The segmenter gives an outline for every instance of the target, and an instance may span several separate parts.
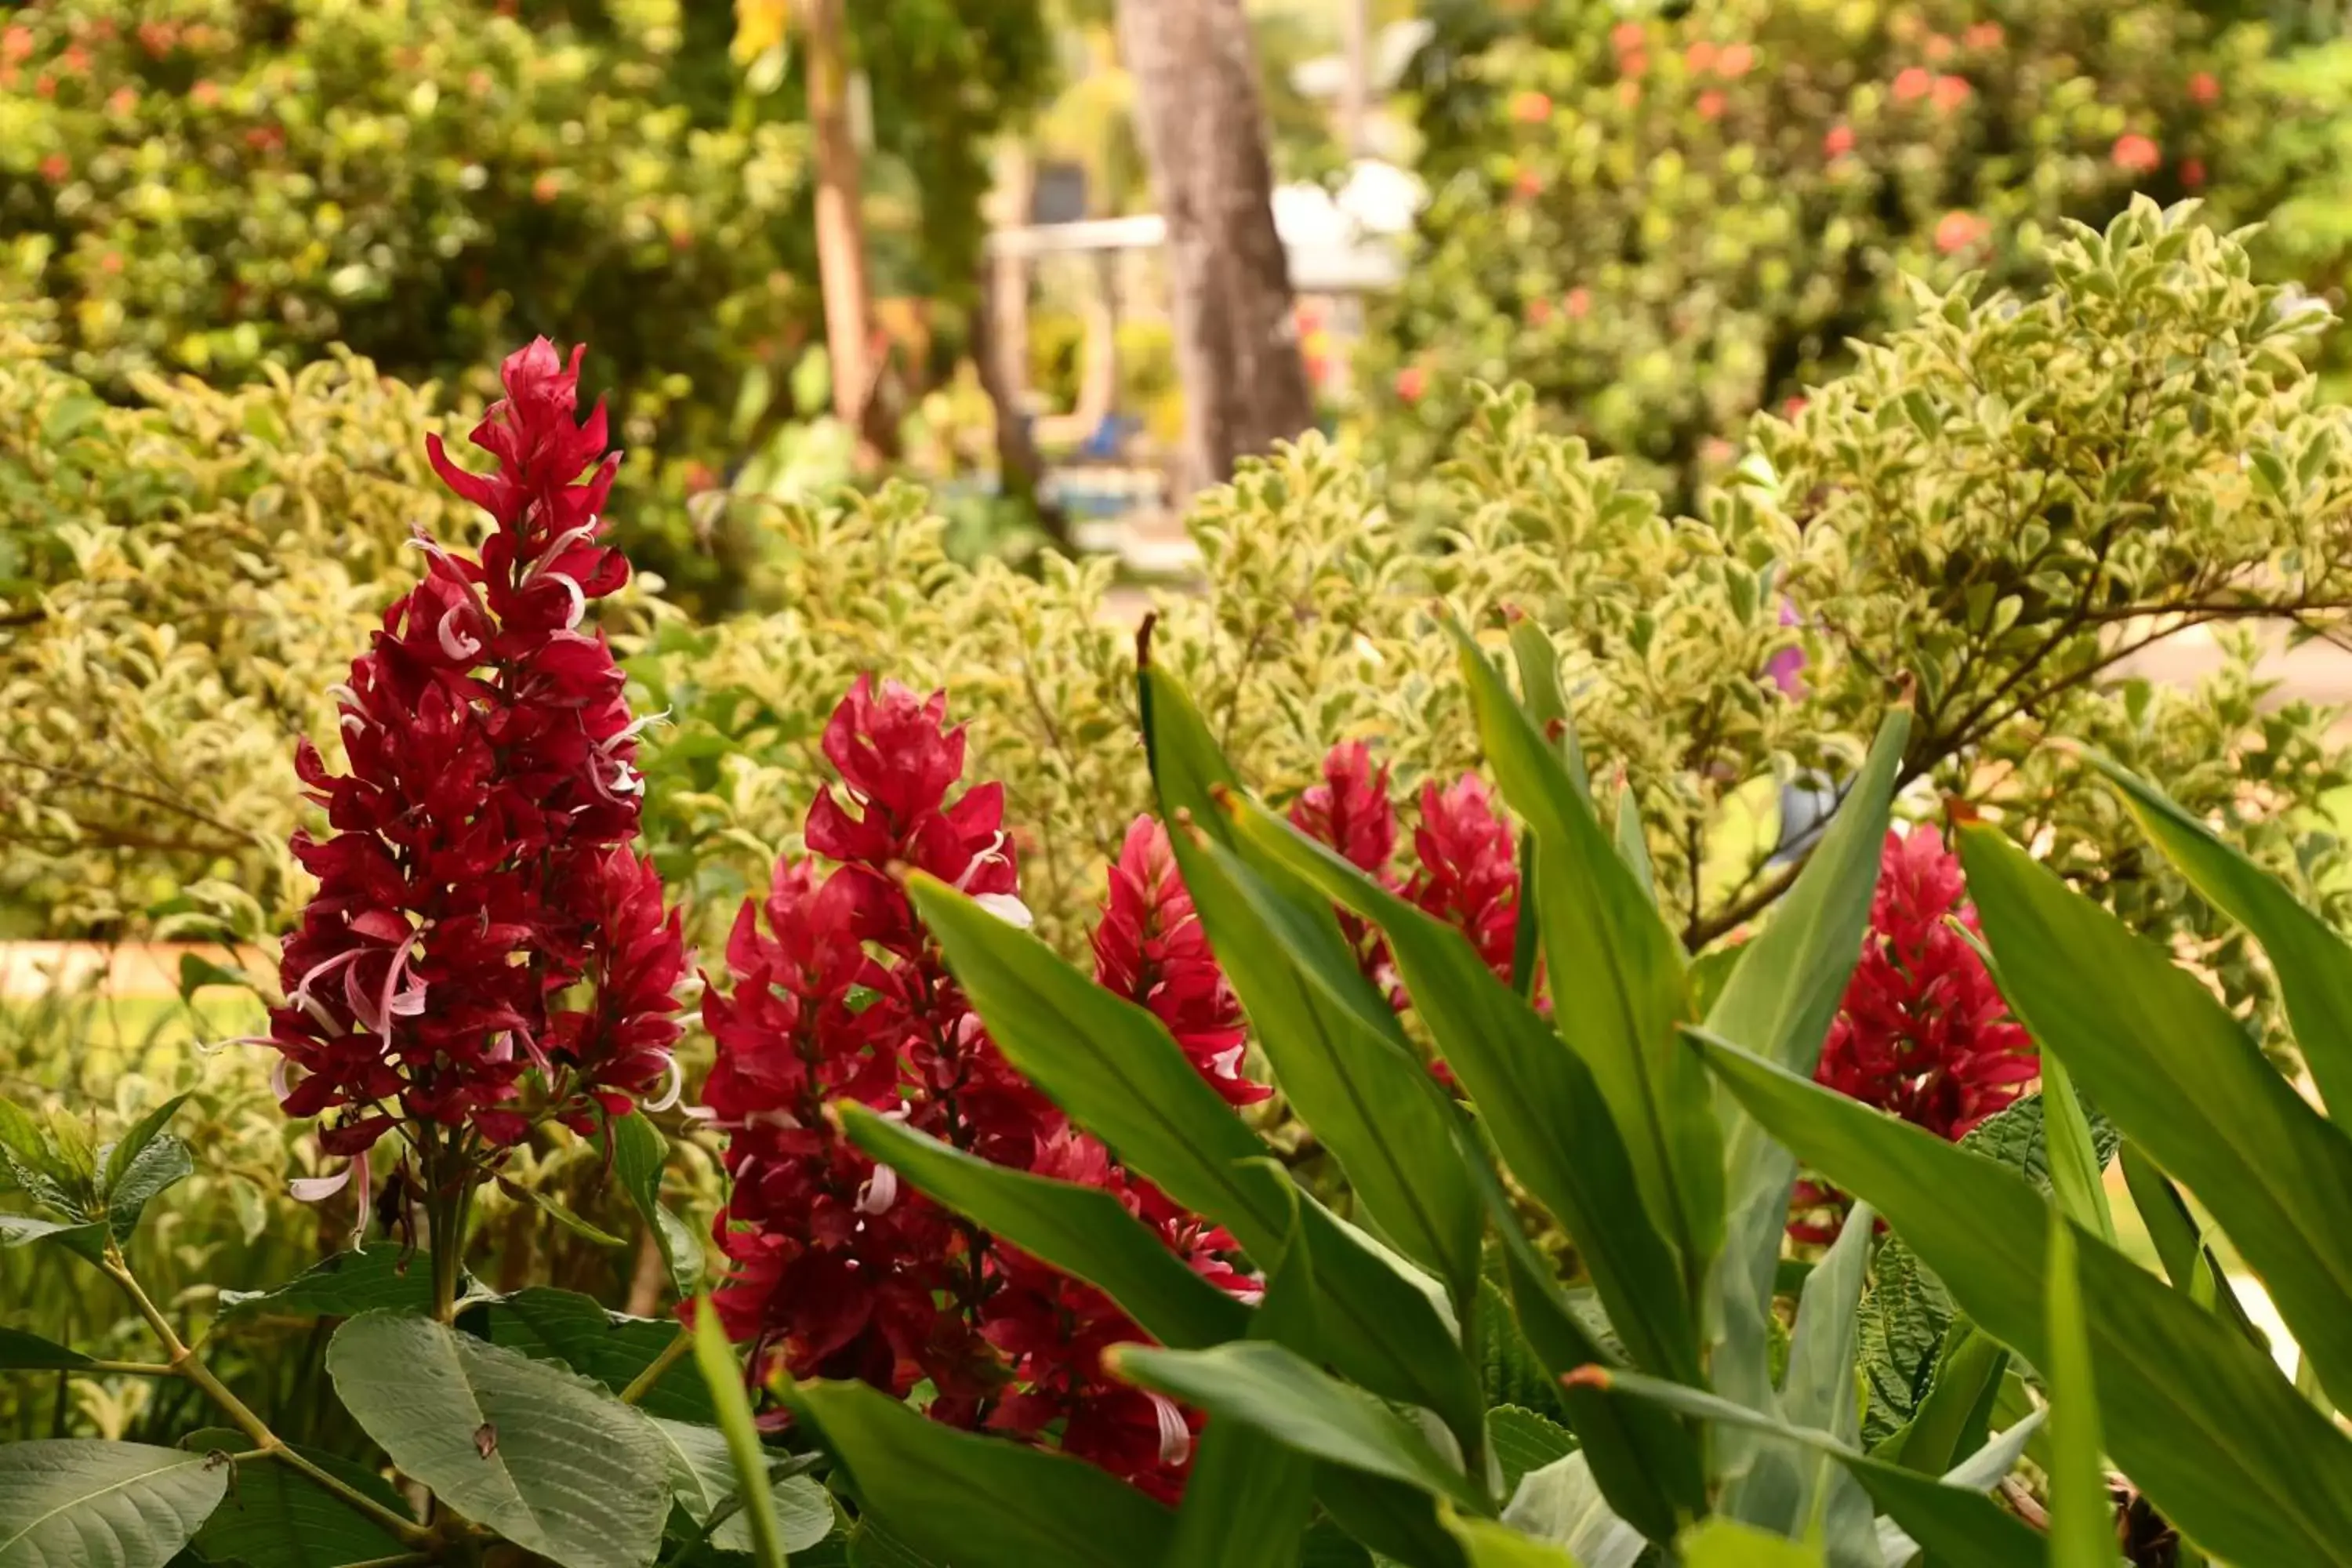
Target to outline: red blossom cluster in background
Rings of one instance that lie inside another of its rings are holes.
[[[1923,825],[1887,834],[1864,946],[1831,1029],[1815,1075],[1818,1082],[1954,1141],[2015,1100],[2040,1072],[2028,1030],[2014,1020],[1976,948],[1952,922],[1978,931],[1978,913],[1966,900],[1963,871],[1934,826]],[[1812,1211],[1841,1202],[1837,1194],[1809,1182],[1799,1188],[1797,1207]],[[1801,1240],[1828,1240],[1836,1230],[1806,1219],[1790,1227]]]
[[[856,1378],[902,1395],[928,1379],[935,1420],[1046,1440],[1165,1499],[1181,1491],[1200,1416],[1104,1375],[1099,1356],[1108,1345],[1148,1337],[1106,1297],[981,1232],[865,1158],[824,1117],[828,1102],[848,1098],[993,1163],[1112,1192],[1198,1272],[1240,1297],[1257,1289],[1227,1261],[1236,1245],[1123,1168],[1010,1068],[970,1007],[896,881],[896,867],[919,868],[1016,921],[1025,921],[1000,785],[981,784],[950,799],[964,771],[964,731],[946,727],[943,700],[861,679],[828,722],[823,745],[846,788],[824,790],[809,810],[806,845],[834,867],[821,875],[808,860],[780,863],[763,910],[747,901],[728,945],[731,994],[706,992],[703,1014],[719,1048],[704,1102],[730,1139],[725,1163],[735,1184],[714,1232],[733,1269],[713,1300],[731,1337],[755,1344],[754,1372]],[[1178,879],[1165,834],[1147,817],[1135,824],[1110,874],[1108,908],[1093,941],[1101,984],[1155,1012],[1211,1083],[1238,1106],[1266,1094],[1240,1073],[1241,1016]]]
[[[292,851],[320,884],[280,955],[286,1004],[272,1012],[269,1042],[284,1055],[279,1097],[289,1115],[324,1115],[320,1145],[329,1154],[361,1156],[394,1128],[437,1129],[492,1159],[547,1115],[584,1132],[672,1078],[677,986],[686,970],[678,923],[649,864],[634,855],[642,792],[623,677],[601,635],[581,629],[587,605],[626,583],[626,561],[598,541],[602,508],[620,456],[607,453],[604,407],[576,423],[578,350],[567,365],[542,338],[504,362],[505,393],[470,437],[498,465],[488,476],[459,468],[433,437],[429,455],[446,482],[489,513],[496,526],[475,561],[420,534],[425,576],[394,605],[336,697],[348,773],[334,775],[309,740],[299,747],[296,769],[333,830],[324,840],[298,831]],[[583,980],[591,984],[583,1005],[563,999]]]
[[[1412,862],[1408,871],[1397,867],[1398,818],[1386,763],[1376,767],[1364,742],[1337,744],[1325,755],[1320,781],[1302,792],[1288,814],[1292,824],[1435,918],[1462,930],[1499,979],[1510,980],[1520,889],[1513,834],[1494,805],[1488,786],[1476,774],[1465,774],[1449,787],[1425,783],[1417,795],[1418,820],[1411,837]],[[1384,942],[1358,918],[1343,910],[1339,917],[1366,974],[1402,1006]]]

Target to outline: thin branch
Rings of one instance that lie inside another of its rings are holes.
[[[636,1405],[648,1394],[664,1375],[692,1349],[693,1338],[690,1331],[681,1327],[677,1334],[646,1367],[625,1387],[618,1397],[624,1405]]]

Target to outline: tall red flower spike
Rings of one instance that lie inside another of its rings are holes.
[[[1420,820],[1412,837],[1417,863],[1406,886],[1406,896],[1425,912],[1463,931],[1498,979],[1510,980],[1518,913],[1519,877],[1512,832],[1494,807],[1487,785],[1475,774],[1466,774],[1446,790],[1424,784],[1419,798]]]
[[[987,1037],[899,888],[896,868],[913,866],[961,889],[1009,920],[1025,922],[1000,786],[980,784],[950,800],[964,769],[964,734],[945,725],[944,700],[861,679],[832,716],[824,745],[845,786],[823,790],[808,814],[806,843],[835,866],[822,876],[806,862],[780,866],[763,911],[746,904],[727,951],[732,992],[707,991],[703,1014],[719,1048],[704,1102],[730,1139],[725,1162],[735,1185],[715,1233],[733,1268],[713,1300],[731,1337],[755,1343],[754,1365],[780,1363],[793,1375],[855,1376],[902,1395],[928,1379],[933,1419],[1048,1441],[1165,1499],[1181,1490],[1199,1416],[1107,1377],[1101,1350],[1147,1336],[1105,1296],[983,1235],[865,1158],[825,1119],[829,1103],[849,1098],[992,1162],[1108,1190],[1202,1276],[1239,1294],[1255,1289],[1224,1260],[1236,1245],[1124,1171],[1012,1069]],[[1240,1046],[1239,1022],[1160,842],[1132,833],[1097,949],[1123,962],[1121,989],[1168,1018],[1210,1080],[1230,1096],[1260,1092],[1230,1070]]]
[[[664,912],[659,880],[628,848],[638,829],[642,784],[635,767],[637,731],[623,696],[623,678],[601,636],[581,629],[587,605],[626,583],[625,559],[599,542],[599,514],[615,469],[602,405],[576,423],[578,350],[567,363],[541,339],[504,362],[505,393],[471,436],[498,463],[487,476],[465,471],[429,437],[430,459],[449,486],[489,512],[496,525],[477,562],[421,533],[425,576],[394,605],[336,697],[349,773],[336,776],[307,739],[298,748],[296,769],[334,830],[324,841],[298,831],[292,850],[320,885],[280,956],[286,1005],[272,1011],[270,1041],[284,1056],[282,1106],[290,1115],[324,1115],[320,1142],[327,1152],[360,1156],[395,1127],[437,1126],[489,1158],[548,1116],[584,1131],[674,1076],[675,989],[685,967],[677,916]],[[592,994],[576,1007],[564,999],[584,979]]]
[[[1258,1103],[1274,1092],[1241,1073],[1245,1035],[1239,1003],[1212,952],[1189,893],[1181,880],[1166,830],[1155,818],[1141,815],[1130,825],[1109,874],[1106,909],[1092,938],[1097,984],[1150,1010],[1164,1024],[1197,1069],[1234,1107]]]
[[[2016,1100],[2040,1070],[2028,1030],[2014,1020],[1975,948],[1951,922],[1977,931],[1977,911],[1966,902],[1963,872],[1935,827],[1924,825],[1887,835],[1865,942],[1817,1067],[1816,1081],[1955,1141]],[[1835,1196],[1809,1183],[1798,1192],[1800,1208],[1817,1208]],[[1801,1221],[1790,1228],[1801,1239],[1827,1239],[1835,1230]]]

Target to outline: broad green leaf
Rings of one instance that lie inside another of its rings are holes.
[[[742,1382],[742,1371],[708,1295],[697,1299],[693,1310],[693,1358],[713,1405],[735,1482],[735,1493],[747,1545],[759,1568],[787,1568],[788,1549],[775,1499],[768,1483],[769,1467]]]
[[[1954,1320],[1937,1352],[1931,1384],[1912,1419],[1873,1452],[1915,1471],[1933,1475],[1947,1469],[1979,1441],[1987,1429],[2000,1382],[2010,1364],[2010,1352],[1963,1317]]]
[[[1254,1258],[1278,1259],[1289,1238],[1294,1200],[1287,1182],[1264,1163],[1271,1151],[1201,1077],[1154,1016],[1095,984],[1039,942],[919,872],[907,884],[914,904],[1004,1058],[1073,1118],[1183,1206],[1227,1226]],[[1437,1306],[1420,1287],[1309,1198],[1297,1209],[1316,1258],[1318,1330],[1326,1356],[1346,1374],[1383,1395],[1436,1409],[1456,1431],[1475,1430],[1483,1415],[1475,1372]]]
[[[1249,1330],[1250,1310],[1192,1270],[1108,1192],[1036,1176],[977,1158],[854,1103],[843,1101],[835,1109],[851,1142],[930,1195],[1031,1255],[1103,1290],[1160,1343],[1194,1349],[1240,1337]]]
[[[2210,1211],[2256,1274],[2336,1402],[2352,1405],[2352,1134],[2329,1123],[2272,1068],[2242,1026],[2198,979],[1989,828],[1969,827],[1961,835],[1962,858],[1988,940],[1997,956],[2007,997],[2047,1052],[2054,1053],[2105,1114]]]
[[[301,1472],[272,1460],[238,1465],[234,1487],[208,1518],[195,1538],[195,1549],[210,1563],[239,1563],[246,1568],[340,1568],[401,1556],[409,1550],[397,1536]],[[302,1447],[296,1453],[400,1518],[413,1517],[398,1493],[374,1471],[341,1456]],[[247,1434],[230,1428],[209,1428],[181,1437],[177,1447],[196,1455],[248,1453],[254,1446]]]
[[[668,1510],[664,1448],[646,1416],[581,1376],[422,1318],[379,1310],[353,1318],[339,1329],[328,1347],[326,1365],[343,1405],[402,1472],[432,1489],[446,1506],[566,1568],[645,1568],[658,1548]]]
[[[2352,946],[2322,919],[2301,905],[2286,887],[2147,783],[2108,759],[2095,754],[2091,759],[2117,787],[2136,821],[2205,899],[2251,931],[2271,962],[2298,1046],[2325,1101],[2333,1110],[2352,1116]]]
[[[797,1386],[786,1397],[835,1457],[866,1511],[919,1552],[959,1568],[1126,1568],[1165,1562],[1174,1526],[1170,1510],[1082,1460],[954,1430],[927,1419],[902,1403],[859,1383],[812,1382]]]
[[[1889,805],[1910,727],[1910,710],[1897,707],[1884,719],[1871,750],[1798,878],[1730,976],[1706,1017],[1708,1030],[1792,1071],[1811,1075],[1861,950],[1887,830]],[[1774,1277],[1797,1163],[1727,1097],[1720,1097],[1730,1213],[1724,1258],[1713,1279],[1717,1343],[1710,1362],[1714,1387],[1758,1409],[1769,1407],[1770,1352],[1761,1327],[1771,1310]]]
[[[1656,897],[1654,870],[1635,795],[1629,782],[1620,782],[1614,816],[1613,837],[1620,855],[1643,891],[1654,900]]]
[[[626,1389],[673,1344],[681,1330],[675,1320],[665,1318],[638,1318],[610,1310],[585,1295],[545,1287],[533,1287],[466,1309],[460,1320],[470,1331],[537,1360],[557,1363],[599,1382],[615,1394]],[[636,1403],[648,1415],[707,1425],[716,1419],[706,1387],[695,1369],[682,1363],[671,1366]]]
[[[378,1309],[425,1314],[433,1310],[429,1261],[393,1245],[331,1255],[287,1283],[258,1291],[222,1290],[219,1297],[224,1317],[257,1315],[303,1317],[349,1317]]]
[[[141,1155],[152,1145],[166,1125],[191,1096],[184,1092],[170,1098],[146,1113],[109,1150],[104,1163],[101,1187],[102,1195],[111,1195],[120,1189]]]
[[[2352,1443],[2302,1399],[2269,1359],[2226,1325],[2095,1240],[2079,1251],[2085,1297],[2100,1303],[2089,1324],[2100,1414],[2113,1455],[2163,1513],[2213,1553],[2243,1563],[2352,1562]],[[2044,1298],[2049,1206],[2028,1183],[1995,1163],[1729,1047],[1698,1037],[1708,1063],[1766,1127],[1832,1182],[1871,1201],[1946,1283],[1958,1306],[1988,1331],[2040,1366],[2048,1354]]]
[[[1267,1433],[1296,1450],[1323,1461],[1412,1485],[1475,1513],[1492,1515],[1494,1505],[1457,1466],[1440,1456],[1420,1431],[1376,1398],[1318,1370],[1286,1346],[1258,1342],[1237,1342],[1198,1351],[1176,1351],[1135,1345],[1114,1346],[1103,1359],[1115,1374],[1208,1412],[1213,1419],[1233,1419]]]
[[[1682,1568],[1822,1568],[1824,1559],[1815,1549],[1760,1531],[1730,1521],[1718,1519],[1707,1521],[1691,1531],[1680,1544]]]
[[[681,1300],[690,1299],[699,1287],[704,1268],[704,1250],[696,1232],[660,1200],[661,1179],[669,1152],[669,1140],[641,1110],[634,1110],[607,1123],[614,1173],[656,1240],[673,1288]]]
[[[1173,1538],[1162,1568],[1184,1568],[1192,1563],[1217,1563],[1223,1568],[1296,1568],[1299,1545],[1314,1509],[1317,1468],[1307,1457],[1287,1448],[1268,1435],[1238,1421],[1212,1424],[1202,1435],[1177,1517]],[[1266,1284],[1263,1303],[1245,1326],[1250,1338],[1306,1350],[1314,1343],[1312,1250],[1296,1232]]]
[[[665,1447],[671,1497],[696,1525],[706,1525],[718,1516],[719,1522],[709,1540],[720,1550],[747,1552],[755,1551],[754,1527],[749,1510],[740,1506],[740,1489],[727,1435],[717,1427],[656,1418],[653,1424]],[[769,1489],[781,1544],[787,1553],[797,1554],[828,1537],[838,1521],[835,1508],[821,1483],[803,1474],[772,1479]],[[767,1464],[772,1457],[761,1450],[761,1464]]]
[[[1723,1149],[1704,1082],[1675,1039],[1675,1028],[1689,1011],[1679,944],[1601,826],[1592,807],[1475,643],[1455,626],[1462,664],[1485,753],[1506,799],[1533,833],[1537,845],[1532,884],[1559,1034],[1584,1058],[1623,1136],[1648,1213],[1673,1240],[1685,1280],[1696,1286],[1720,1247],[1724,1219]]]
[[[1350,863],[1252,803],[1240,808],[1235,824],[1245,841],[1283,861],[1323,894],[1381,928],[1415,1009],[1457,1079],[1469,1092],[1486,1131],[1518,1181],[1565,1226],[1618,1329],[1639,1364],[1688,1382],[1699,1376],[1696,1335],[1673,1251],[1639,1209],[1622,1202],[1634,1178],[1624,1142],[1590,1067],[1566,1046],[1528,1003],[1495,978],[1465,936],[1368,879]]]
[[[40,1124],[30,1113],[4,1097],[0,1097],[0,1168],[32,1197],[51,1206],[68,1207],[68,1196],[59,1184],[62,1173],[55,1168],[54,1157]]]
[[[1449,1515],[1445,1525],[1464,1545],[1475,1568],[1580,1568],[1577,1560],[1558,1547],[1544,1542],[1504,1524],[1477,1518]]]
[[[1316,1466],[1316,1496],[1333,1521],[1370,1552],[1375,1565],[1404,1565],[1408,1568],[1471,1568],[1470,1561],[1459,1540],[1444,1527],[1441,1501],[1424,1489],[1341,1465],[1323,1464]]]
[[[1643,1535],[1612,1511],[1589,1468],[1595,1450],[1588,1449],[1553,1462],[1523,1477],[1504,1510],[1504,1522],[1517,1531],[1565,1550],[1572,1560],[1590,1568],[1630,1568],[1649,1548]]]
[[[224,965],[193,952],[183,952],[178,964],[176,988],[182,1002],[192,1005],[196,992],[209,987],[227,986],[252,992],[258,990],[254,977],[240,968]]]
[[[2040,1538],[2029,1527],[1983,1495],[2015,1462],[2017,1448],[2030,1429],[2010,1432],[1992,1452],[1998,1473],[1957,1470],[1939,1480],[1864,1455],[1822,1430],[1791,1426],[1709,1393],[1634,1374],[1622,1374],[1610,1381],[1667,1406],[1732,1429],[1748,1430],[1811,1452],[1843,1468],[1909,1535],[1951,1568],[2006,1568],[2040,1560]]]
[[[1185,887],[1289,1103],[1337,1159],[1366,1218],[1402,1252],[1443,1279],[1457,1310],[1466,1310],[1477,1280],[1482,1215],[1452,1105],[1397,1030],[1393,1013],[1382,1005],[1377,1026],[1350,1003],[1347,992],[1365,986],[1325,901],[1303,911],[1223,846],[1178,831],[1172,841]]]
[[[68,1370],[90,1366],[94,1362],[88,1355],[29,1332],[0,1326],[0,1370]]]
[[[1516,1490],[1520,1479],[1527,1474],[1565,1458],[1577,1447],[1575,1436],[1567,1428],[1537,1413],[1516,1405],[1501,1405],[1488,1411],[1489,1445],[1502,1471],[1506,1496]]]
[[[2114,1508],[2108,1495],[2102,1453],[2091,1352],[2072,1224],[2063,1219],[2049,1226],[2047,1282],[2049,1352],[2042,1367],[2050,1401],[2049,1438],[2053,1459],[2049,1484],[2050,1542],[2048,1568],[2116,1568]]]
[[[1486,1278],[1482,1280],[1478,1317],[1481,1386],[1491,1415],[1500,1406],[1519,1406],[1559,1426],[1566,1419],[1561,1390],[1517,1320],[1506,1285],[1499,1281],[1507,1276],[1499,1255],[1492,1255],[1486,1268]]]
[[[230,1467],[205,1455],[131,1443],[78,1439],[54,1439],[0,1444],[0,1568],[99,1568],[95,1552],[105,1552],[104,1568],[161,1568],[187,1544],[224,1497]]]
[[[111,1184],[107,1197],[108,1226],[117,1245],[128,1240],[135,1231],[146,1206],[152,1199],[194,1173],[194,1152],[184,1140],[166,1132],[145,1142]]]
[[[22,1215],[0,1213],[0,1248],[47,1240],[54,1241],[94,1263],[102,1257],[110,1233],[104,1224],[52,1221]]]

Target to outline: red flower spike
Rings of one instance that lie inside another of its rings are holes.
[[[1234,1107],[1254,1104],[1270,1097],[1272,1090],[1241,1074],[1245,1033],[1239,1003],[1212,952],[1192,900],[1181,879],[1168,836],[1157,819],[1142,815],[1130,825],[1109,874],[1105,910],[1092,938],[1097,984],[1150,1010],[1164,1024],[1201,1075]]]
[[[763,909],[747,903],[726,948],[732,991],[708,990],[703,1016],[719,1048],[703,1100],[730,1139],[725,1162],[734,1186],[714,1233],[732,1268],[713,1300],[730,1335],[793,1374],[856,1377],[901,1395],[928,1379],[932,1419],[1057,1446],[1165,1500],[1181,1491],[1199,1417],[1108,1378],[1100,1363],[1106,1347],[1147,1338],[1107,1297],[978,1232],[857,1152],[826,1119],[831,1102],[852,1099],[985,1160],[1109,1191],[1202,1277],[1241,1296],[1257,1289],[1225,1260],[1237,1245],[1128,1173],[1011,1068],[992,1043],[894,879],[897,866],[919,867],[1009,916],[1022,912],[1000,786],[982,784],[952,798],[966,756],[962,731],[947,726],[944,700],[861,679],[832,715],[824,748],[842,777],[811,805],[804,838],[834,868],[781,865]],[[1237,1009],[1206,948],[1163,834],[1146,820],[1129,835],[1096,949],[1108,984],[1159,1012],[1213,1084],[1236,1100],[1266,1093],[1232,1071],[1242,1044]]]
[[[1477,776],[1470,773],[1444,791],[1425,784],[1420,796],[1421,820],[1412,838],[1418,865],[1406,885],[1405,895],[1425,912],[1463,931],[1498,979],[1510,980],[1518,913],[1519,876],[1512,831],[1494,808],[1488,786]]]
[[[297,748],[296,773],[333,831],[323,840],[299,831],[291,848],[320,885],[280,954],[286,1005],[271,1014],[271,1041],[288,1061],[281,1103],[290,1116],[326,1115],[321,1148],[357,1155],[406,1119],[471,1134],[488,1152],[520,1142],[542,1116],[585,1130],[669,1079],[684,947],[652,868],[631,854],[640,807],[634,721],[622,696],[623,678],[602,638],[578,629],[587,604],[626,582],[624,558],[597,542],[597,515],[619,454],[606,455],[603,411],[575,425],[577,350],[567,366],[543,339],[507,359],[506,393],[473,434],[499,465],[487,476],[458,468],[436,438],[427,442],[435,468],[452,487],[490,511],[497,528],[476,562],[424,537],[424,580],[396,602],[336,696],[349,773],[335,775],[308,740]],[[567,1009],[557,999],[585,980],[588,1004]]]
[[[1375,769],[1368,748],[1361,741],[1334,745],[1323,759],[1321,781],[1304,791],[1287,814],[1292,826],[1331,848],[1387,888],[1397,885],[1393,866],[1398,825],[1390,792],[1390,771],[1385,763]],[[1339,910],[1339,921],[1364,974],[1387,993],[1394,989],[1393,969],[1384,942],[1364,921],[1347,910]]]
[[[1886,837],[1868,935],[1817,1068],[1816,1081],[1954,1141],[2015,1100],[2040,1070],[2028,1031],[2013,1019],[1977,951],[1951,922],[1977,931],[1976,910],[1965,901],[1963,872],[1935,826],[1920,826]],[[1836,1196],[1811,1184],[1800,1190],[1799,1207],[1816,1208]],[[1802,1223],[1790,1227],[1801,1239],[1825,1240],[1835,1232]]]

